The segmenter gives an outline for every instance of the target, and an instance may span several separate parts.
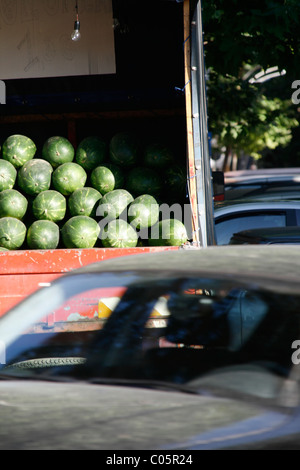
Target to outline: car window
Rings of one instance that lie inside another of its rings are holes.
[[[255,212],[251,213],[243,212],[238,214],[232,214],[231,216],[221,217],[216,219],[215,227],[216,231],[216,240],[218,245],[228,245],[233,234],[245,230],[257,228],[278,227],[283,227],[287,225],[285,212]]]
[[[262,193],[263,191],[263,184],[233,184],[227,183],[225,186],[225,200],[242,199],[245,197],[252,197],[252,195],[257,193]]]
[[[97,331],[101,330],[105,322],[120,300],[126,291],[126,287],[118,286],[105,288],[87,289],[77,294],[72,295],[66,300],[61,302],[57,308],[51,309],[47,315],[43,316],[26,328],[24,332],[15,340],[11,347],[7,348],[6,357],[7,363],[13,362],[14,364],[18,364],[24,361],[31,361],[40,360],[52,358],[61,359],[57,362],[63,363],[63,359],[73,357],[80,358],[84,357],[86,346]]]
[[[283,199],[286,197],[300,198],[300,181],[287,181],[252,183],[243,183],[239,184],[237,183],[233,184],[227,183],[225,186],[225,200],[231,200],[249,198],[259,198],[265,197],[265,198],[273,196],[277,198],[279,197]]]
[[[251,364],[257,364],[269,373],[283,378],[288,376],[292,365],[292,344],[299,337],[300,313],[300,297],[296,295],[286,295],[257,288],[252,283],[231,280],[199,278],[195,276],[175,276],[164,272],[150,276],[139,273],[130,277],[131,282],[124,282],[126,275],[122,273],[114,278],[115,285],[98,288],[104,278],[96,275],[86,281],[69,278],[66,292],[63,283],[59,283],[62,298],[52,305],[48,298],[54,298],[51,287],[38,294],[38,302],[33,303],[36,309],[35,320],[17,333],[7,346],[5,364],[1,368],[1,373],[40,377],[69,376],[78,380],[113,379],[164,382],[175,384],[188,384],[204,376],[220,369]],[[27,311],[28,301],[16,308],[15,312],[23,319]],[[260,394],[260,384],[251,384],[251,393]],[[268,393],[274,398],[276,391],[272,385]],[[38,316],[39,304],[43,307],[43,315]],[[44,307],[49,307],[49,315],[44,315]],[[1,327],[4,319],[0,320],[0,332],[4,331]],[[243,393],[247,392],[243,384]]]
[[[149,323],[149,312],[152,312],[158,299],[149,286],[136,287],[127,291],[107,322],[93,348],[89,352],[86,365],[89,369],[89,373],[97,377],[119,377],[151,381],[160,381],[181,384],[189,384],[202,377],[217,371],[247,364],[256,365],[271,374],[281,377],[287,377],[292,366],[292,345],[299,330],[300,308],[299,297],[288,297],[258,290],[252,287],[247,288],[236,283],[226,285],[219,282],[212,284],[202,279],[176,279],[163,289],[159,286],[158,292],[165,298],[164,315],[156,326]],[[251,392],[241,383],[242,392],[260,395],[262,383],[265,392],[265,378],[262,374],[261,383],[251,384]],[[274,398],[277,392],[271,385],[268,389],[269,398]]]

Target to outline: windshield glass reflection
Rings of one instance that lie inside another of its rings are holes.
[[[235,282],[216,279],[171,276],[166,274],[138,276],[133,273],[123,273],[110,276],[99,275],[71,277],[65,282],[59,282],[59,296],[56,300],[52,297],[58,290],[58,286],[52,286],[39,292],[34,310],[26,317],[29,305],[26,301],[12,312],[11,319],[22,318],[20,330],[10,334],[6,352],[6,364],[2,365],[1,373],[35,375],[71,376],[80,380],[89,380],[96,377],[170,382],[176,384],[188,384],[217,370],[234,366],[257,365],[275,376],[287,378],[292,367],[292,344],[296,340],[299,329],[300,299],[297,295],[286,295]],[[0,333],[8,330],[10,314],[0,320]]]

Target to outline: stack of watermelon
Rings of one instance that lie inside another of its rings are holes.
[[[177,196],[184,194],[186,179],[184,170],[173,163],[173,154],[166,145],[158,143],[141,146],[135,134],[128,132],[118,132],[107,142],[100,136],[89,136],[84,138],[75,149],[67,138],[60,136],[49,136],[38,155],[36,144],[27,136],[16,134],[7,138],[2,145],[0,163],[0,250],[75,248],[110,247],[134,247],[138,245],[181,245],[187,241],[187,233],[184,225],[180,220],[169,218],[162,220],[159,202],[165,196],[168,201]]]

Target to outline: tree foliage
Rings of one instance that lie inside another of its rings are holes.
[[[245,2],[238,0],[202,0],[205,39],[207,43],[206,48],[211,66],[220,73],[226,74],[230,70],[233,75],[238,75],[241,63],[258,64],[265,68],[276,65],[280,68],[300,72],[299,56],[298,54],[300,42],[299,36],[300,16],[300,4],[298,0],[253,0]]]
[[[292,129],[298,125],[297,109],[293,104],[291,98],[291,86],[293,81],[300,78],[300,62],[299,58],[300,44],[300,4],[298,0],[253,0],[246,2],[235,0],[202,0],[206,68],[209,72],[208,84],[208,98],[209,126],[218,143],[237,154],[245,152],[258,158],[265,148],[271,149],[288,144],[292,136]],[[277,65],[279,70],[285,70],[285,75],[262,83],[252,82],[248,79],[260,69],[266,70]]]

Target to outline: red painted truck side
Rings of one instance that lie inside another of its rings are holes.
[[[120,256],[128,256],[133,254],[159,252],[166,250],[176,250],[180,247],[147,247],[125,248],[120,249],[116,248],[70,249],[60,249],[39,251],[33,250],[25,250],[6,252],[0,252],[0,316],[30,294],[62,275],[72,270],[95,262]]]

